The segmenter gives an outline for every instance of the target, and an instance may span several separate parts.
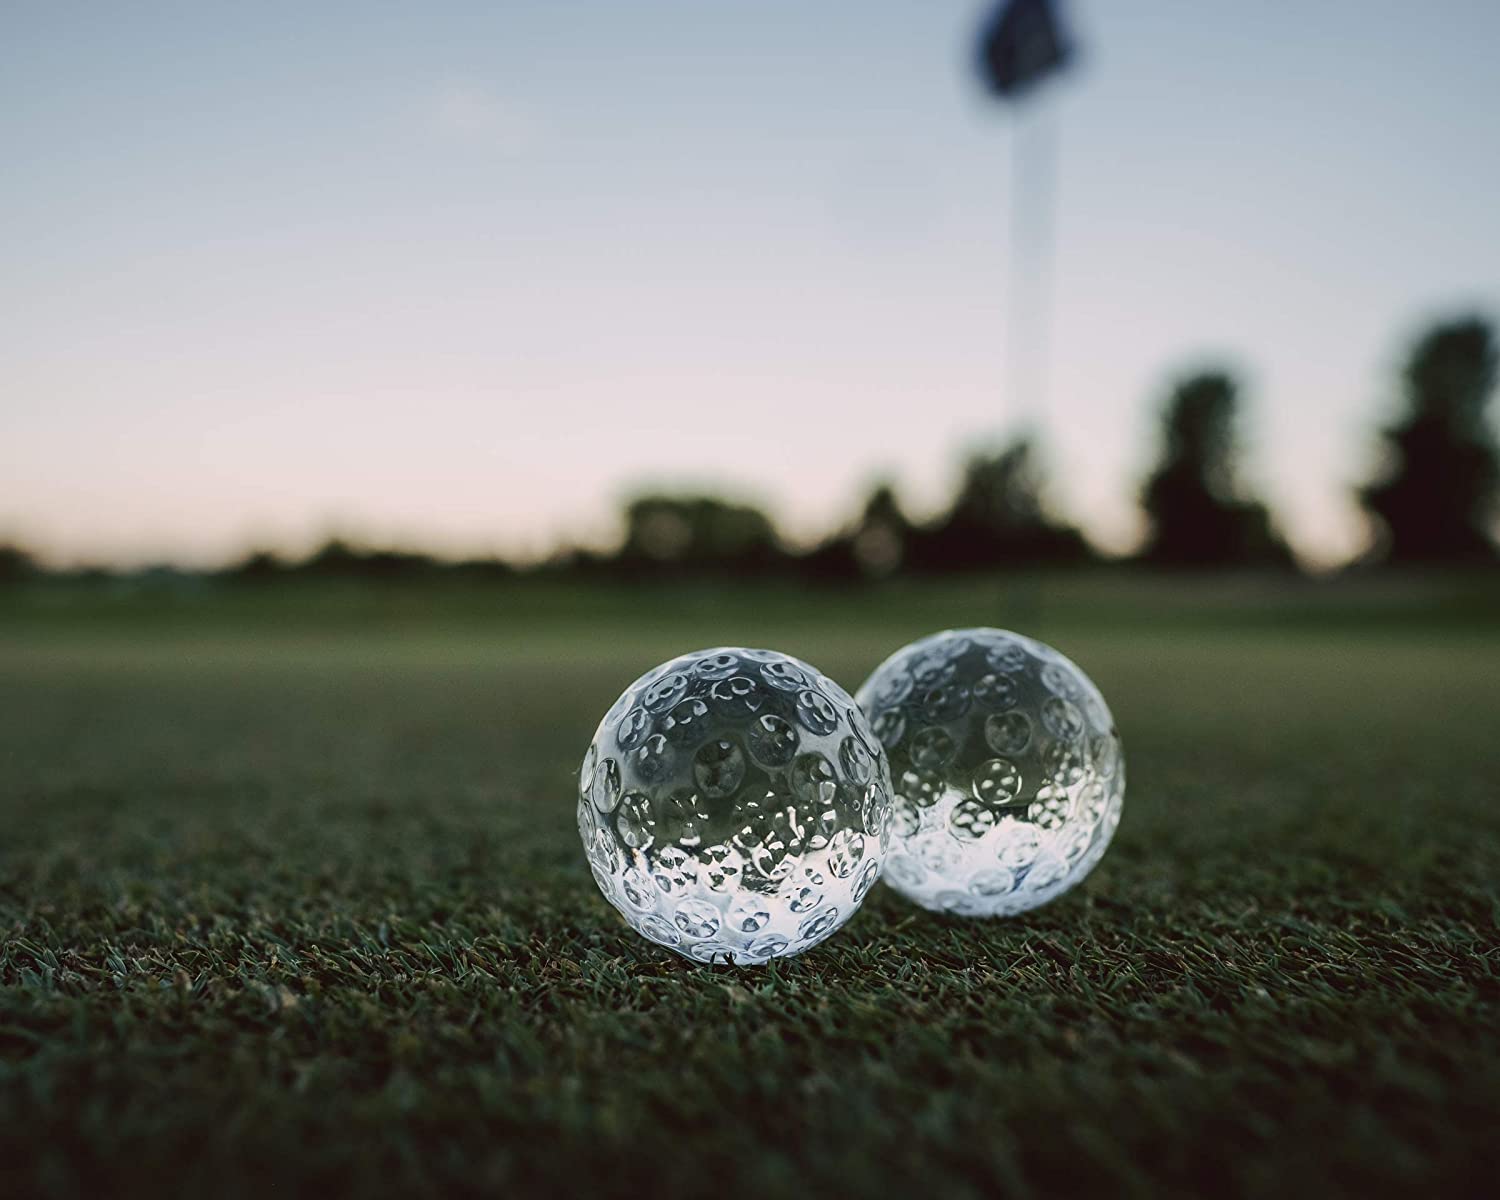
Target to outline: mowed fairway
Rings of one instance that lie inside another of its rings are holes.
[[[597,1196],[1121,1194],[1468,1194],[1493,1188],[1500,1092],[1500,629],[1481,620],[1439,625],[1404,619],[1105,624],[1066,613],[1026,626],[1082,663],[1109,697],[1125,739],[1130,785],[1116,843],[1084,887],[1027,918],[977,924],[920,913],[878,886],[855,921],[815,952],[763,969],[701,968],[637,938],[596,893],[574,831],[572,774],[602,711],[635,675],[673,652],[736,640],[765,642],[812,659],[849,688],[901,641],[947,624],[1007,622],[992,604],[879,606],[829,595],[762,606],[754,597],[646,617],[630,596],[597,613],[429,620],[410,615],[343,628],[336,620],[26,620],[0,628],[0,1194],[287,1195],[341,1187],[367,1194],[541,1191]]]

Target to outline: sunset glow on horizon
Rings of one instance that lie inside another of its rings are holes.
[[[0,533],[61,562],[218,564],[259,546],[301,552],[331,532],[447,553],[537,557],[561,543],[608,541],[620,499],[647,485],[709,487],[763,503],[793,536],[810,538],[845,521],[875,477],[890,476],[917,515],[944,501],[965,450],[1018,432],[1028,407],[1005,393],[1013,115],[984,98],[967,60],[984,3],[713,6],[676,0],[568,4],[146,6],[85,12],[26,2],[0,16],[0,146],[10,170],[0,201],[4,320],[0,325]],[[1350,492],[1374,463],[1373,430],[1393,411],[1398,363],[1424,321],[1463,311],[1500,316],[1500,155],[1493,153],[1500,6],[1333,2],[1308,10],[1074,1],[1082,63],[1018,119],[1051,123],[1059,143],[1048,397],[1039,423],[1057,508],[1108,550],[1126,551],[1140,532],[1134,496],[1156,452],[1155,418],[1170,383],[1191,368],[1224,362],[1245,381],[1246,474],[1310,562],[1347,558],[1365,538]]]

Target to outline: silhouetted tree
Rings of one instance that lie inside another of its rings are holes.
[[[845,582],[887,577],[900,568],[906,556],[913,526],[902,510],[891,483],[883,480],[875,485],[855,520],[797,560],[802,573],[824,581]]]
[[[1033,439],[1021,436],[999,452],[974,454],[966,465],[954,500],[948,512],[928,527],[911,532],[907,539],[909,561],[914,569],[932,572],[978,570],[1020,565],[1055,565],[1084,562],[1092,557],[1092,548],[1077,529],[1052,517],[1045,502],[1045,480]]]
[[[764,573],[781,570],[789,562],[771,519],[757,508],[705,495],[656,495],[640,496],[628,504],[625,513],[626,534],[615,564],[631,573],[656,572],[671,574]]]
[[[1245,494],[1236,469],[1239,455],[1237,432],[1238,388],[1231,376],[1221,372],[1205,372],[1188,377],[1175,388],[1164,411],[1162,459],[1143,489],[1143,504],[1152,526],[1141,556],[1145,562],[1171,567],[1285,565],[1291,563],[1290,553],[1274,529],[1266,505]]]
[[[335,535],[293,568],[300,574],[329,577],[353,577],[361,574],[361,554],[349,543]]]
[[[836,584],[854,584],[864,580],[865,576],[854,554],[853,541],[848,531],[844,530],[829,536],[809,550],[795,557],[792,569],[801,577],[821,583]]]
[[[1417,343],[1403,375],[1407,411],[1382,433],[1389,459],[1377,478],[1359,493],[1377,528],[1376,556],[1398,564],[1492,561],[1496,550],[1493,531],[1500,478],[1500,458],[1486,412],[1496,384],[1497,354],[1494,332],[1483,319],[1469,318],[1435,326]]]
[[[16,545],[0,545],[0,586],[20,582],[38,572],[37,564],[28,552]]]
[[[290,568],[288,563],[272,552],[265,550],[253,550],[243,559],[227,568],[224,573],[226,577],[237,582],[256,583],[270,582],[286,574]]]
[[[497,556],[467,558],[450,564],[441,564],[441,569],[454,577],[477,582],[484,582],[510,579],[516,575],[516,569],[514,565]]]
[[[455,561],[440,560],[422,552],[390,549],[361,549],[335,536],[301,562],[291,562],[268,550],[255,550],[223,571],[224,578],[237,583],[265,583],[288,579],[323,578],[378,580],[414,578],[441,578],[458,580],[483,581],[507,578],[514,574],[514,567],[499,558],[473,558]]]
[[[913,526],[902,509],[893,487],[889,482],[882,481],[872,490],[852,534],[852,553],[863,574],[870,577],[883,577],[891,574],[900,568],[908,552]]]
[[[293,573],[321,578],[383,580],[429,576],[437,572],[439,565],[435,559],[425,553],[390,549],[360,549],[334,536],[306,560],[290,569]]]
[[[589,548],[565,544],[557,547],[545,560],[529,567],[524,574],[535,578],[564,579],[579,581],[595,581],[612,578],[618,574],[618,555]]]

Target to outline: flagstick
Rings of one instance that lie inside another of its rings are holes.
[[[1007,406],[1013,418],[1017,437],[1032,437],[1039,453],[1047,424],[1050,376],[1052,283],[1055,234],[1058,120],[1043,101],[1018,115],[1011,131],[1012,155],[1007,337],[1005,355],[1008,380]],[[1008,588],[1007,605],[1014,624],[1035,630],[1041,619],[1041,593],[1034,567]]]
[[[1050,376],[1051,296],[1054,249],[1058,122],[1046,103],[1037,103],[1017,116],[1012,130],[1011,217],[1009,256],[1009,302],[1006,355],[1009,379],[1007,400],[1020,432],[1040,435],[1045,430]]]

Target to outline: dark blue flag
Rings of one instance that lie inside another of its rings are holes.
[[[1015,99],[1052,74],[1065,68],[1072,54],[1072,48],[1052,0],[1005,0],[985,27],[980,41],[980,70],[993,93],[1005,99]]]

